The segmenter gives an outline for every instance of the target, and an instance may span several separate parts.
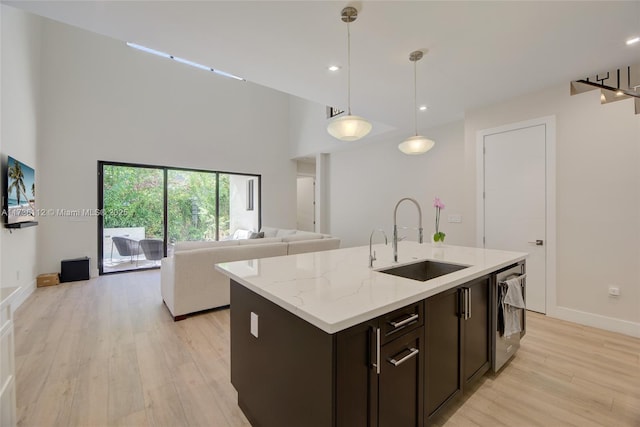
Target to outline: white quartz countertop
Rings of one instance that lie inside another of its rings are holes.
[[[216,264],[216,269],[251,290],[326,332],[332,334],[459,285],[527,258],[525,253],[445,245],[438,248],[429,243],[421,244],[415,242],[401,241],[398,250],[398,263],[393,262],[391,245],[378,244],[374,246],[377,256],[373,269],[368,268],[369,247],[365,246],[302,254]],[[376,270],[407,264],[426,259],[469,266],[465,269],[423,282],[381,273]]]

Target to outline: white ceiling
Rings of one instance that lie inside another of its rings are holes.
[[[408,59],[409,52],[425,48],[429,51],[418,64],[418,104],[428,104],[430,110],[419,114],[420,127],[425,128],[461,119],[465,111],[565,82],[569,91],[569,81],[603,71],[640,62],[640,43],[627,47],[625,40],[640,33],[640,1],[614,2],[549,1],[545,2],[368,1],[358,2],[302,1],[22,1],[4,1],[27,11],[124,41],[134,42],[241,76],[250,81],[326,105],[346,107],[346,24],[340,20],[341,8],[350,4],[359,10],[359,18],[352,25],[352,112],[410,133],[413,126],[413,65]],[[328,72],[327,65],[336,63],[344,67],[337,73]]]

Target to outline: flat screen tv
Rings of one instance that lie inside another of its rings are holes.
[[[34,169],[8,155],[6,174],[6,191],[5,221],[7,226],[18,225],[35,225],[36,216],[35,197],[36,193],[35,182],[35,173]]]

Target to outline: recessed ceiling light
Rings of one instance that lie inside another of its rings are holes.
[[[341,67],[337,65],[332,65],[328,67],[328,70],[333,72],[338,71]]]
[[[427,110],[427,106],[425,105],[423,105],[419,107],[420,112],[421,111],[425,111]]]
[[[627,45],[631,45],[640,42],[640,37],[633,37],[635,38],[628,39],[626,42]]]

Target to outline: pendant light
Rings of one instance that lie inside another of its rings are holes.
[[[351,106],[350,85],[351,81],[350,74],[350,28],[349,24],[357,19],[357,10],[353,7],[345,7],[341,13],[341,17],[342,21],[347,23],[348,41],[348,64],[347,68],[348,78],[348,115],[344,116],[340,116],[331,121],[327,126],[327,130],[330,135],[342,141],[353,141],[361,139],[371,131],[372,125],[366,119],[351,114]]]
[[[430,150],[435,144],[435,142],[423,136],[418,135],[417,128],[417,112],[418,108],[417,103],[417,79],[416,64],[423,56],[423,51],[415,51],[410,54],[409,59],[414,63],[414,125],[415,135],[408,138],[397,146],[399,150],[408,155],[415,155],[422,154]]]

